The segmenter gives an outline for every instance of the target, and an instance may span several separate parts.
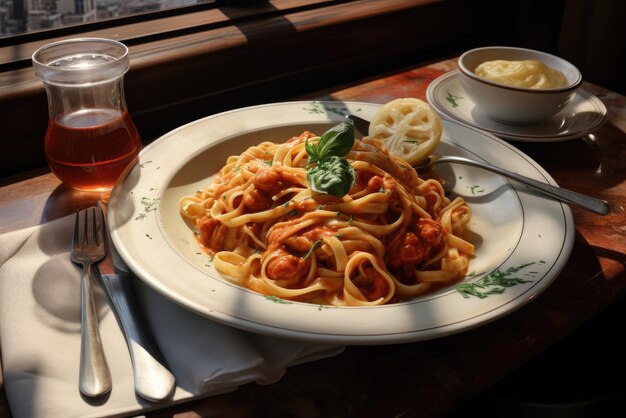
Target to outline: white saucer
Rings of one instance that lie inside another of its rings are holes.
[[[451,71],[439,77],[430,84],[427,90],[427,96],[429,103],[441,116],[453,119],[489,132],[502,138],[528,142],[555,142],[579,138],[598,129],[605,122],[607,111],[605,105],[595,96],[586,90],[579,88],[571,102],[560,112],[549,119],[536,124],[528,125],[510,125],[495,121],[480,111],[465,93],[461,84],[458,71]]]

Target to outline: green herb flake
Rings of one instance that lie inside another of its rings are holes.
[[[448,90],[446,99],[450,104],[453,108],[459,107],[458,106],[458,100],[463,99],[462,97],[456,96],[451,93]]]
[[[144,197],[141,199],[141,203],[144,207],[144,212],[148,213],[149,212],[156,211],[157,207],[156,206],[159,200],[158,198],[154,199],[155,198],[150,198]]]
[[[309,108],[303,108],[303,110],[307,110],[309,113],[316,114],[324,114],[325,112],[326,111],[322,108],[320,103],[314,101],[314,102],[311,103],[311,107]]]
[[[474,185],[472,186],[468,186],[472,194],[472,195],[476,195],[476,193],[482,193],[485,191],[484,188],[480,188],[482,187],[478,185]]]
[[[268,159],[270,160],[265,160],[263,161],[266,165],[271,166],[272,166],[273,162],[273,159]]]
[[[308,108],[305,107],[302,109],[307,111],[311,114],[328,114],[333,113],[345,117],[349,114],[347,107],[343,106],[332,106],[328,104],[323,104],[317,101],[313,101]],[[360,108],[356,111],[363,111]]]
[[[313,252],[316,248],[318,246],[323,242],[321,239],[315,241],[309,250],[302,258],[302,259],[306,260]]]
[[[271,295],[265,295],[265,297],[266,299],[275,303],[282,304],[292,304],[293,302],[285,300],[279,297]]]

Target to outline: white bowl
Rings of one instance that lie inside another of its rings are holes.
[[[476,105],[480,111],[497,121],[512,124],[529,124],[550,118],[564,108],[574,96],[582,81],[582,76],[580,72],[574,65],[559,57],[539,51],[521,48],[501,46],[475,48],[462,54],[458,61],[461,83],[467,95]],[[551,89],[536,89],[511,86],[491,81],[477,75],[473,72],[480,63],[494,60],[539,60],[549,67],[562,72],[567,80],[567,86]]]

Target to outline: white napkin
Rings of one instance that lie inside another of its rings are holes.
[[[138,285],[138,294],[158,345],[177,381],[177,388],[171,400],[157,404],[146,401],[135,395],[129,353],[122,333],[102,288],[96,287],[101,336],[113,381],[112,393],[102,399],[92,400],[81,397],[78,388],[80,341],[80,268],[70,261],[69,254],[74,217],[69,216],[43,225],[0,235],[0,341],[5,390],[14,417],[95,417],[142,411],[196,397],[205,397],[234,390],[246,383],[270,384],[279,380],[289,366],[335,355],[342,351],[343,347],[312,344],[257,335],[231,328],[195,314],[164,298],[145,285]]]

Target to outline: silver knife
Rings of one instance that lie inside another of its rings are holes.
[[[148,326],[139,307],[132,284],[132,278],[128,269],[115,249],[111,241],[110,232],[107,226],[106,231],[108,243],[108,250],[106,256],[97,266],[102,283],[114,308],[113,310],[124,334],[130,353],[134,376],[134,384],[136,393],[143,398],[155,402],[166,399],[173,393],[175,386],[175,378],[166,366],[162,356],[156,344],[148,331]],[[107,218],[105,205],[99,201],[98,205],[103,210],[105,222]]]

